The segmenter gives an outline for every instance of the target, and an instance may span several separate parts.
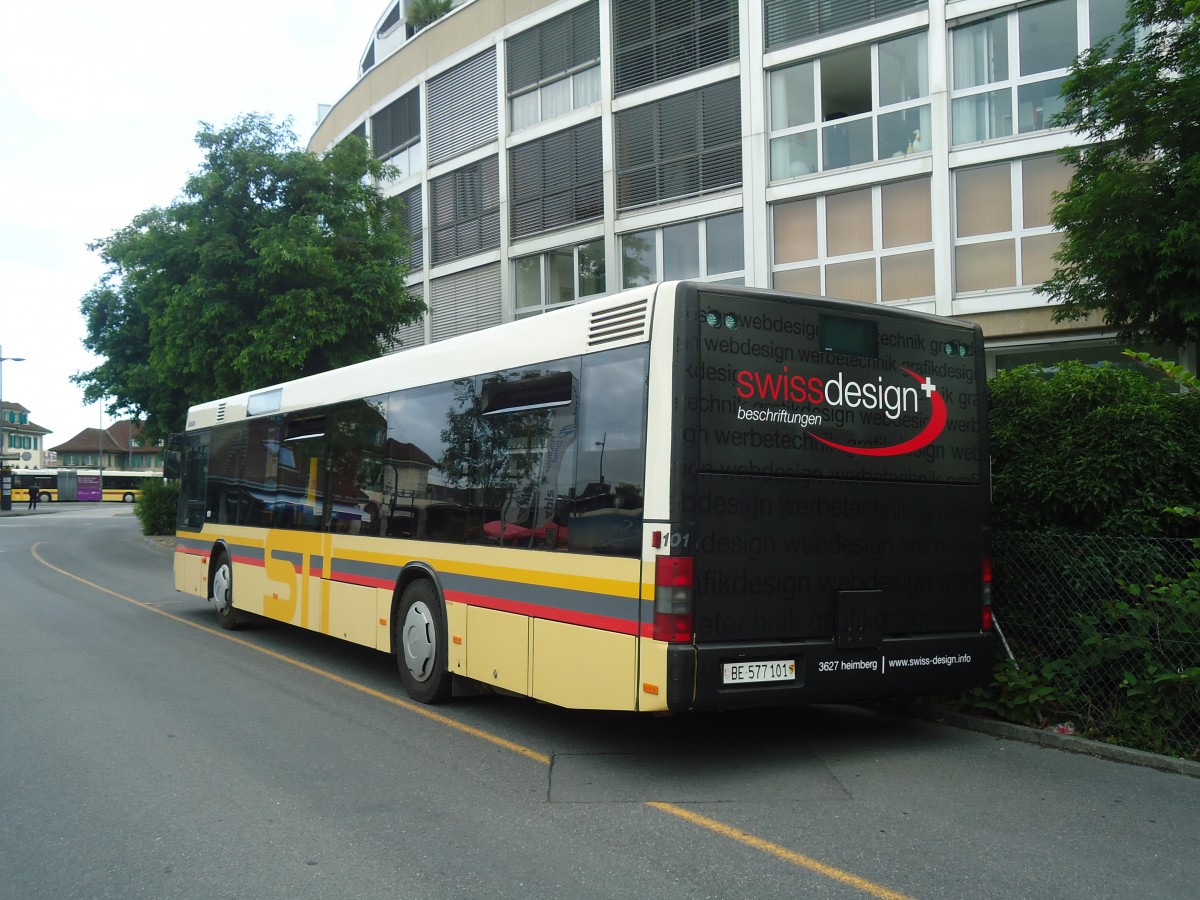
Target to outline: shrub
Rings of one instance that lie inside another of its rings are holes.
[[[162,479],[147,479],[135,509],[144,535],[174,535],[178,502],[179,490],[179,482]]]
[[[1001,372],[989,383],[990,449],[993,462],[993,520],[999,528],[1015,530],[1071,530],[1100,534],[1197,535],[1197,523],[1164,514],[1165,508],[1178,504],[1200,505],[1200,393],[1182,393],[1170,382],[1153,380],[1140,372],[1111,365],[1094,367],[1066,361],[1050,376],[1034,365]]]

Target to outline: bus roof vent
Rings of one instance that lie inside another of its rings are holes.
[[[648,298],[641,299],[592,313],[589,328],[589,346],[596,346],[617,341],[644,338],[646,334]]]
[[[216,413],[216,422],[223,422],[225,418],[226,412],[226,403],[222,402],[218,406]]]

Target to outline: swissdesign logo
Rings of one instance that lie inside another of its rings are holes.
[[[939,437],[947,423],[947,406],[932,379],[902,367],[902,371],[917,382],[917,386],[885,385],[881,375],[874,381],[858,381],[846,378],[843,372],[826,379],[791,374],[785,365],[781,374],[741,370],[736,375],[737,394],[742,400],[819,404],[834,410],[880,411],[888,420],[897,421],[902,415],[918,413],[922,392],[932,405],[929,420],[918,434],[897,444],[859,447],[841,443],[807,430],[812,438],[829,447],[855,455],[875,457],[896,456],[920,451]],[[824,424],[823,417],[814,411],[804,414],[783,410],[739,409],[739,419],[795,423],[803,426]]]

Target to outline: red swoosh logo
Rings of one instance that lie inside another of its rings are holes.
[[[935,390],[931,396],[933,407],[930,420],[924,429],[914,437],[899,444],[885,447],[854,447],[840,444],[822,437],[810,431],[808,433],[811,437],[832,448],[858,455],[879,457],[900,455],[917,451],[932,443],[941,433],[947,421],[947,409],[940,392]],[[900,367],[907,373],[923,385],[925,378],[910,370]]]

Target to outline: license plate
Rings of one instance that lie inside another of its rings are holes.
[[[723,681],[725,685],[788,681],[795,681],[795,660],[774,660],[766,661],[727,663],[723,664]]]

